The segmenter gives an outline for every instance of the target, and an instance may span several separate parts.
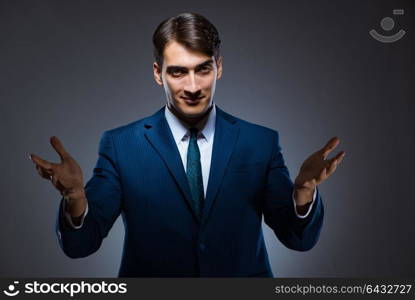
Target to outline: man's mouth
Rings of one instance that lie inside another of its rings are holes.
[[[205,97],[203,96],[197,98],[181,97],[181,99],[185,100],[186,103],[193,104],[197,103],[203,98]]]

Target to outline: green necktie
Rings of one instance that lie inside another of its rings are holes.
[[[190,138],[188,147],[187,158],[187,164],[186,171],[189,184],[191,192],[193,204],[200,221],[203,211],[204,194],[202,173],[201,169],[200,154],[199,148],[197,143],[197,139],[198,129],[193,127],[190,130]]]

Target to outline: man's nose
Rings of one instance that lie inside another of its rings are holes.
[[[194,73],[189,73],[186,84],[184,88],[184,90],[190,93],[194,93],[200,90],[201,89],[199,84],[198,83]]]

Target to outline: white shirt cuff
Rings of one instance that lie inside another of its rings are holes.
[[[315,188],[314,191],[313,195],[313,199],[310,205],[309,206],[307,213],[304,215],[302,215],[298,214],[296,207],[296,205],[294,195],[294,190],[292,196],[292,197],[294,205],[294,209],[297,216],[297,217],[302,218],[306,218],[309,214],[314,204],[317,192],[317,188]]]
[[[77,225],[73,224],[71,215],[66,211],[67,200],[64,196],[64,204],[63,208],[64,214],[66,218],[66,219],[71,226],[72,228],[77,229],[81,228],[83,224],[85,216],[87,215],[88,211],[88,201],[86,204],[86,208],[84,213],[82,216],[80,225],[76,226]]]

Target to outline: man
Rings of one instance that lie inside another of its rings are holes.
[[[51,181],[63,196],[59,209],[56,226],[60,245],[66,255],[72,258],[86,257],[96,251],[121,213],[125,228],[124,250],[118,277],[273,277],[262,233],[262,217],[283,244],[292,250],[305,251],[316,245],[323,220],[323,205],[317,186],[333,173],[345,154],[341,152],[331,159],[326,159],[328,155],[339,143],[339,138],[333,138],[320,150],[311,155],[303,164],[293,185],[285,165],[276,131],[244,121],[228,114],[215,105],[213,100],[216,82],[222,76],[222,59],[220,55],[220,40],[216,28],[200,14],[184,13],[161,22],[153,36],[155,60],[153,70],[156,82],[165,89],[168,104],[150,117],[104,132],[100,142],[99,157],[92,177],[84,187],[81,169],[56,137],[51,137],[51,144],[60,156],[61,162],[57,164],[46,161],[35,155],[30,155],[40,175]]]

